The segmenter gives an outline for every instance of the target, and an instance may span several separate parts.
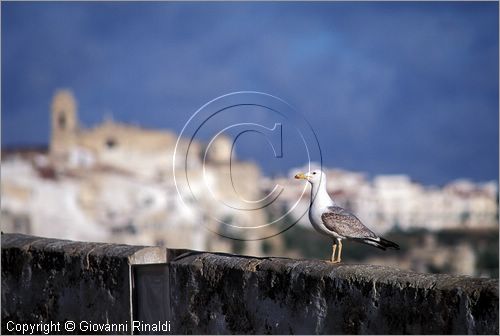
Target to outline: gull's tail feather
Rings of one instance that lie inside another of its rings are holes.
[[[393,242],[388,240],[381,237],[379,237],[375,239],[371,238],[368,238],[361,240],[365,243],[374,246],[383,250],[389,249],[393,249],[398,250],[400,249],[399,245]]]
[[[380,241],[381,245],[382,245],[387,248],[392,249],[398,250],[400,249],[399,245],[393,242],[388,240],[381,237],[380,236]]]

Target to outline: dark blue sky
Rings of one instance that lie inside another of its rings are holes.
[[[166,128],[179,132],[191,114],[208,101],[222,94],[243,90],[256,90],[279,96],[292,104],[309,121],[317,135],[326,165],[366,172],[370,174],[405,173],[421,182],[440,184],[463,176],[477,181],[498,179],[498,74],[498,2],[380,3],[123,3],[8,3],[2,2],[2,146],[48,142],[50,100],[56,88],[72,88],[78,100],[81,121],[88,126],[98,123],[109,112],[118,120],[136,123],[147,127]],[[238,153],[240,157],[252,159],[261,164],[267,173],[287,172],[290,164],[301,164],[303,158],[294,158],[294,152],[285,148],[284,152],[291,160],[269,159],[269,154],[251,141],[241,142]]]

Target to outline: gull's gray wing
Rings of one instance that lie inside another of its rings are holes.
[[[326,228],[338,234],[347,238],[360,239],[364,239],[369,238],[376,239],[379,237],[369,229],[354,215],[342,208],[337,206],[328,207],[328,211],[322,214],[321,218]]]

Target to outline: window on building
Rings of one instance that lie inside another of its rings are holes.
[[[117,145],[117,143],[115,139],[111,137],[106,140],[106,146],[108,149],[112,149],[116,147]]]
[[[58,125],[60,129],[65,129],[66,125],[66,117],[63,111],[61,111],[58,116]]]

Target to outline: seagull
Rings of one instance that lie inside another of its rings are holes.
[[[297,179],[306,179],[311,185],[311,204],[309,210],[309,218],[312,225],[318,232],[333,238],[331,263],[337,263],[341,261],[342,243],[342,239],[348,239],[374,246],[383,250],[390,249],[394,249],[398,250],[399,246],[395,243],[378,236],[364,225],[356,216],[339,206],[331,199],[326,190],[326,174],[320,170],[314,170],[308,173],[300,173],[294,176]],[[335,259],[335,254],[338,244],[338,253]]]

